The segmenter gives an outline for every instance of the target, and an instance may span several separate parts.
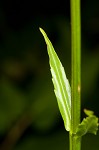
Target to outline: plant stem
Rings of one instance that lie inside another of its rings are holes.
[[[72,53],[72,71],[71,88],[71,95],[72,99],[71,110],[71,123],[70,140],[70,150],[80,150],[81,146],[81,139],[76,139],[75,136],[76,131],[78,126],[80,122],[80,110],[81,104],[80,100],[81,78],[81,47],[81,33],[80,16],[80,0],[71,0],[71,37]]]

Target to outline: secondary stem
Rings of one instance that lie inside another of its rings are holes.
[[[80,139],[76,139],[74,135],[75,135],[77,128],[80,122],[80,100],[81,78],[81,47],[81,34],[80,17],[80,0],[71,0],[71,33],[72,55],[72,72],[71,89],[72,89],[71,94],[72,98],[71,115],[71,123],[70,140],[70,150],[80,150],[81,145],[81,141]]]

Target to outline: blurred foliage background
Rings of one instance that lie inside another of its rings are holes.
[[[45,150],[69,150],[69,144],[68,134],[65,130],[58,108],[56,99],[54,95],[50,72],[46,47],[43,37],[39,31],[39,27],[41,27],[45,30],[53,44],[66,71],[69,82],[71,77],[71,67],[70,28],[71,23],[70,20],[70,0],[47,1],[43,0],[41,1],[35,0],[37,1],[25,1],[19,0],[15,1],[9,0],[1,0],[0,3],[0,150],[34,150],[32,149],[40,150],[38,149]],[[83,0],[81,3],[81,13],[82,21],[81,19],[82,31],[82,108],[81,106],[82,117],[84,117],[83,110],[85,108],[93,110],[98,117],[99,117],[99,71],[99,0]],[[99,150],[99,134],[96,136],[89,134],[84,136],[82,142],[82,149],[87,150]]]

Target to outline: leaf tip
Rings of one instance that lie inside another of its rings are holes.
[[[39,28],[39,29],[41,33],[43,29],[40,27]]]
[[[84,109],[84,113],[88,116],[94,115],[94,112],[90,110],[86,109]]]
[[[45,32],[40,26],[39,29],[43,36],[45,36],[46,33]]]

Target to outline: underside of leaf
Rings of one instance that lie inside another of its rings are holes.
[[[68,79],[67,80],[66,75],[63,67],[53,47],[51,42],[48,38],[46,34],[43,29],[40,28],[40,30],[44,37],[45,41],[47,45],[47,47],[50,63],[51,72],[52,76],[52,80],[54,85],[54,90],[57,100],[60,112],[64,121],[65,129],[68,131],[70,131],[70,127],[71,113],[71,91]]]

